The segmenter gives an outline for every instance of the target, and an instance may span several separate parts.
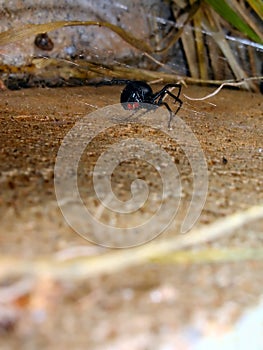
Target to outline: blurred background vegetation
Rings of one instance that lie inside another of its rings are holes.
[[[263,24],[262,20],[263,16],[263,2],[254,0],[230,0],[226,1],[222,0],[209,0],[199,1],[173,0],[170,2],[173,12],[174,18],[182,22],[182,26],[178,31],[189,71],[189,76],[203,80],[207,80],[211,79],[216,80],[233,78],[238,80],[252,76],[260,75],[260,65],[262,64],[263,42]],[[188,17],[184,21],[185,11]]]
[[[76,54],[63,58],[50,55],[47,49],[43,54],[31,57],[27,64],[20,65],[0,64],[0,77],[8,87],[12,88],[42,84],[52,86],[96,83],[101,81],[115,79],[135,79],[165,82],[183,81],[187,83],[209,84],[218,85],[225,81],[239,81],[243,79],[247,79],[243,87],[257,92],[260,87],[260,77],[262,73],[263,43],[263,2],[259,0],[162,0],[153,2],[150,11],[150,15],[146,13],[147,24],[149,29],[146,40],[140,38],[131,31],[122,26],[104,21],[97,22],[93,21],[80,22],[76,21],[60,21],[44,23],[33,23],[10,29],[0,33],[0,47],[6,45],[18,42],[29,36],[36,36],[41,33],[48,33],[66,26],[91,26],[104,27],[115,33],[141,54],[136,56],[132,54],[124,60],[116,59],[109,63],[105,57],[90,58]]]

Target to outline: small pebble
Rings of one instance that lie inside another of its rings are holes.
[[[226,159],[223,155],[222,159],[222,163],[225,164],[229,163],[228,162],[227,157]]]

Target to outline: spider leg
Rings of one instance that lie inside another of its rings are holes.
[[[171,95],[169,95],[177,100],[179,100],[179,97],[181,93],[181,88],[182,88],[181,84],[167,84],[167,85],[163,87],[166,89],[166,93],[170,92]],[[170,88],[178,88],[178,92],[177,95],[172,94],[168,89]]]
[[[168,124],[168,128],[170,128],[170,126],[172,119],[173,115],[176,115],[182,106],[183,102],[182,101],[179,97],[181,92],[181,85],[179,84],[167,84],[158,92],[153,96],[153,100],[155,104],[155,105],[160,106],[164,105],[166,107],[170,114]],[[164,102],[163,100],[166,94],[173,98],[176,103],[177,101],[179,105],[178,106],[175,112],[173,112],[168,104],[169,103]],[[178,92],[177,95],[176,95],[169,91],[170,90],[168,89],[173,87],[178,88]]]
[[[164,97],[168,94],[171,97],[177,102],[179,103],[179,105],[175,113],[174,114],[176,115],[182,106],[183,102],[182,101],[179,97],[181,92],[181,84],[166,84],[161,90],[155,94],[154,93],[153,99],[155,102],[155,104],[159,106],[162,105]],[[177,95],[173,94],[170,90],[169,92],[169,88],[178,88],[178,92]]]
[[[169,106],[166,102],[161,101],[159,105],[157,106],[165,106],[169,112],[168,127],[169,130],[170,128],[171,122],[174,114]],[[177,114],[178,110],[178,108],[176,112]]]
[[[165,85],[160,91],[154,94],[153,95],[153,99],[156,100],[159,98],[162,100],[164,97],[168,92],[169,91],[171,97],[173,97],[176,101],[180,99],[179,98],[181,92],[181,88],[182,88],[181,84],[170,84],[172,83]],[[177,95],[172,94],[168,89],[170,88],[178,88],[178,92]]]
[[[173,113],[176,115],[182,106],[183,102],[182,101],[178,96],[180,95],[178,94],[177,96],[173,94],[168,90],[167,89],[166,94],[167,94],[173,98],[174,98],[175,101],[179,103],[179,105],[176,111],[176,112]],[[161,100],[161,102],[163,102],[162,99],[165,97],[163,96],[159,101]]]
[[[159,101],[156,103],[161,103],[166,94],[167,94],[171,97],[177,102],[179,103],[180,107],[175,114],[176,114],[181,107],[183,103],[179,97],[180,95],[181,90],[181,86],[180,84],[180,89],[178,91],[177,95],[173,94],[172,92],[168,90],[169,88],[170,87],[166,88],[167,85],[165,87],[166,89],[164,90],[160,96]],[[173,85],[172,87],[174,87]]]

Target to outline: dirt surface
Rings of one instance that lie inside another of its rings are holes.
[[[250,259],[244,261],[212,263],[183,263],[177,264],[152,262],[122,270],[114,274],[105,274],[77,281],[66,279],[62,281],[53,280],[40,273],[37,279],[24,276],[0,279],[0,349],[67,349],[193,349],[199,341],[208,336],[220,336],[232,328],[237,319],[250,307],[257,305],[262,295],[262,260]],[[29,259],[60,257],[67,259],[68,254],[100,254],[101,248],[93,245],[74,232],[66,223],[57,205],[54,189],[54,166],[58,149],[64,137],[77,121],[96,109],[119,102],[120,87],[82,88],[31,89],[16,91],[0,91],[1,146],[0,159],[0,250],[2,258],[18,258],[20,262]],[[195,227],[209,224],[218,219],[263,202],[263,113],[263,95],[233,90],[225,90],[210,100],[216,107],[203,101],[189,101],[183,96],[184,105],[178,115],[191,129],[200,143],[206,158],[208,169],[208,193],[203,211]],[[79,187],[85,188],[96,213],[99,207],[88,176],[102,151],[117,140],[128,136],[146,138],[162,146],[177,164],[182,179],[183,197],[187,203],[191,197],[193,182],[190,165],[183,153],[167,135],[154,131],[139,124],[127,122],[109,130],[96,138],[90,146],[88,158],[83,157],[79,172]],[[127,163],[117,168],[112,179],[114,190],[126,199],[132,180],[138,176],[146,180],[155,194],[160,187],[158,176],[151,166],[135,161]],[[248,248],[262,247],[263,222],[259,220],[238,230],[231,236],[206,245],[207,248],[243,247]],[[183,91],[189,96],[200,97],[210,93],[211,89],[192,87]],[[175,229],[163,234],[161,240],[179,234]],[[144,211],[145,215],[152,209],[146,206]],[[163,129],[167,128],[167,122],[163,120]]]

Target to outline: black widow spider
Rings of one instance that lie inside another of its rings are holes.
[[[170,126],[173,115],[176,115],[180,109],[183,103],[179,97],[181,92],[181,84],[168,84],[163,87],[159,92],[154,93],[151,87],[146,82],[140,81],[130,81],[126,86],[122,92],[120,97],[120,101],[125,109],[130,110],[137,110],[142,108],[141,103],[152,105],[156,108],[162,106],[166,107],[170,114],[168,122],[168,129]],[[162,101],[167,94],[173,98],[175,102],[179,103],[177,110],[173,113],[170,107],[167,102]],[[178,88],[178,92],[175,96],[169,89],[172,88]]]

